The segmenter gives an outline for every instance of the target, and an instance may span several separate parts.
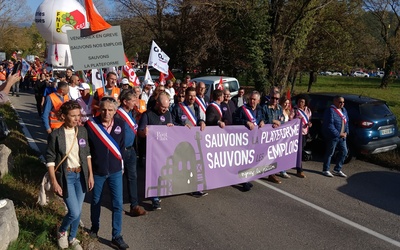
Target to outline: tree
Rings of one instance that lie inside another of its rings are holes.
[[[365,0],[364,3],[365,8],[375,17],[380,26],[380,34],[385,46],[384,50],[386,55],[385,58],[385,66],[384,68],[385,74],[381,81],[380,88],[387,88],[388,86],[393,80],[391,77],[391,72],[394,70],[396,61],[399,59],[398,54],[400,51],[399,43],[400,35],[400,2],[396,0]]]

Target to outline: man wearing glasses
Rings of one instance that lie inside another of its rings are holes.
[[[246,104],[245,98],[244,96],[245,92],[244,88],[239,88],[238,93],[235,97],[232,98],[232,100],[237,108],[243,106],[245,104]]]
[[[280,93],[274,89],[271,89],[269,100],[263,107],[263,108],[265,115],[265,124],[272,124],[272,128],[276,128],[280,126],[283,121],[283,110],[281,106],[279,105]],[[274,175],[270,175],[269,177],[268,175],[268,180],[274,183],[280,184],[282,182]]]
[[[335,175],[342,177],[348,177],[341,170],[346,156],[348,152],[346,141],[347,136],[349,132],[349,128],[348,124],[349,120],[348,114],[344,106],[344,98],[341,96],[335,96],[333,100],[333,104],[325,111],[323,119],[323,131],[324,137],[326,144],[326,150],[324,158],[323,166],[323,170],[322,174],[328,177],[332,177]],[[339,153],[337,156],[337,161],[334,169],[331,174],[330,170],[329,172],[330,167],[331,159],[337,147],[339,149]]]
[[[138,136],[144,140],[148,134],[148,125],[166,125],[170,127],[173,126],[171,114],[169,111],[169,95],[165,92],[161,92],[157,98],[156,103],[154,107],[148,110],[143,114],[139,123],[138,132]],[[159,197],[151,197],[152,202],[153,210],[160,210],[161,208],[160,201]],[[145,144],[143,148],[146,148]]]
[[[234,103],[231,99],[231,95],[229,90],[225,88],[224,93],[224,99],[222,103],[221,104],[221,108],[223,112],[223,120],[225,121],[226,125],[232,125],[233,123],[233,117],[236,110],[236,107]]]

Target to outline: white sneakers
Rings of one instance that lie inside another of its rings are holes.
[[[58,246],[62,249],[65,249],[69,247],[68,240],[68,232],[58,232],[57,237]]]
[[[332,173],[337,176],[344,177],[344,178],[348,176],[341,171],[337,171],[333,170]]]
[[[329,171],[322,171],[322,174],[325,176],[329,177],[333,177],[332,173]]]
[[[337,171],[333,170],[332,173],[329,171],[322,171],[322,174],[325,176],[329,177],[333,177],[334,175],[342,177],[344,177],[344,178],[348,176],[341,171]]]
[[[80,241],[75,238],[70,242],[69,241],[70,248],[74,250],[83,250],[83,249],[80,244]]]

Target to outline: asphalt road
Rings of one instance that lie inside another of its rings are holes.
[[[254,186],[250,192],[241,192],[239,187],[227,187],[208,191],[209,195],[198,199],[188,195],[168,197],[162,199],[162,210],[151,212],[145,216],[135,218],[123,215],[123,233],[125,241],[130,245],[131,249],[280,249],[395,249],[400,247],[400,173],[379,166],[356,160],[346,165],[343,169],[349,178],[329,178],[321,175],[322,161],[315,156],[313,161],[302,163],[307,178],[301,179],[294,176],[295,170],[287,171],[293,177],[280,184],[274,184],[262,179],[253,182]],[[19,97],[10,97],[15,107],[41,152],[45,152],[46,142],[46,133],[36,112],[33,94],[22,91]],[[111,220],[110,201],[105,194],[102,207],[99,249],[113,249],[109,246],[111,235]],[[82,219],[86,226],[90,227],[90,207],[87,196],[83,210]],[[146,209],[151,210],[150,202],[145,200],[143,204]],[[129,203],[124,201],[124,209],[129,210]]]

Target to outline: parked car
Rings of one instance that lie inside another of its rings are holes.
[[[378,71],[376,75],[378,77],[383,78],[384,74],[385,74],[384,71]]]
[[[310,144],[321,148],[324,136],[322,132],[323,120],[324,111],[332,105],[334,96],[338,95],[343,96],[345,100],[345,104],[349,117],[349,134],[347,142],[349,152],[345,162],[349,162],[353,156],[360,154],[374,154],[393,150],[400,146],[400,140],[398,127],[396,118],[387,105],[385,101],[365,96],[349,94],[325,93],[308,93],[310,100],[308,105],[312,112],[312,117],[311,121],[313,125],[310,129]]]
[[[333,74],[332,73],[331,71],[323,71],[325,72],[320,72],[321,75],[329,76]]]
[[[354,71],[356,72],[352,73],[352,76],[357,77],[369,77],[369,74],[361,71]]]
[[[204,77],[200,77],[192,79],[192,81],[200,82],[200,81],[205,83],[206,87],[206,91],[205,95],[211,98],[212,100],[211,95],[212,91],[216,89],[218,84],[219,84],[221,77],[221,76],[202,76]],[[224,88],[229,90],[231,93],[231,97],[237,95],[240,86],[238,81],[235,77],[230,77],[222,76],[222,79]]]
[[[342,73],[340,72],[334,72],[330,75],[335,76],[342,76]]]

